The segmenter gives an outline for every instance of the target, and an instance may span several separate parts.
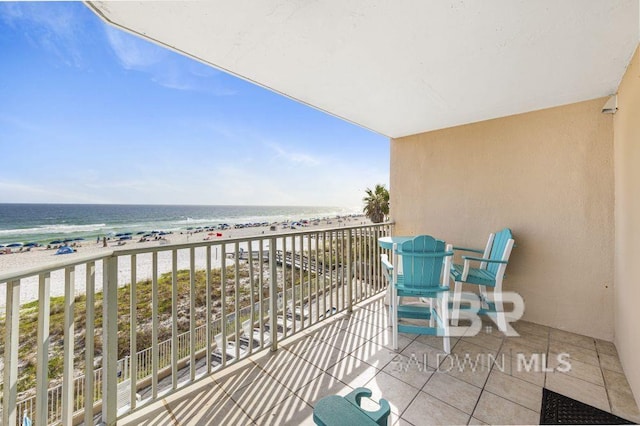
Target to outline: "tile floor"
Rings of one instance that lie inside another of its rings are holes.
[[[486,326],[477,336],[452,339],[452,351],[448,356],[443,352],[441,338],[400,334],[398,353],[390,350],[390,330],[387,326],[387,310],[380,296],[356,307],[351,315],[339,315],[282,342],[276,352],[263,351],[221,372],[216,373],[119,421],[123,425],[163,425],[312,424],[313,405],[322,397],[332,394],[344,395],[360,385],[372,389],[374,401],[384,396],[392,406],[389,425],[457,424],[538,424],[540,417],[542,387],[546,388],[639,423],[640,415],[618,359],[615,346],[611,343],[522,321],[513,325],[521,337],[506,337]],[[530,372],[518,367],[518,359],[529,362]],[[536,372],[535,359],[540,361]]]

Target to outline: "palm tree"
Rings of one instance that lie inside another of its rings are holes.
[[[366,191],[367,196],[362,199],[365,204],[363,211],[368,218],[374,223],[384,222],[385,216],[389,214],[389,192],[382,184],[376,184],[374,190],[367,188]]]

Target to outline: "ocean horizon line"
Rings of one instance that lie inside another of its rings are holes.
[[[171,207],[176,206],[203,207],[272,207],[295,208],[330,208],[351,209],[357,207],[351,206],[329,205],[299,205],[277,204],[200,204],[182,203],[178,204],[164,203],[92,203],[60,202],[0,202],[0,206],[3,205],[67,205],[90,206],[167,206]]]

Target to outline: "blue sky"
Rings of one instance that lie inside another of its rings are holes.
[[[348,123],[108,26],[80,2],[0,3],[0,202],[303,205],[360,207],[365,189],[379,183],[389,184],[389,139]]]

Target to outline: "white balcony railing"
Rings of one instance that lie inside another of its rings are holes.
[[[4,322],[2,393],[2,425],[19,425],[25,412],[36,424],[115,424],[119,417],[261,350],[276,350],[280,341],[340,312],[349,311],[353,304],[383,291],[386,284],[380,272],[378,238],[390,234],[390,223],[242,238],[112,251],[94,256],[75,259],[14,274],[0,274],[0,286],[6,285],[6,306],[1,306],[0,323]],[[36,279],[38,284],[37,327],[26,326],[29,320],[20,303],[20,288]],[[64,299],[52,303],[51,275],[62,273],[64,277]],[[53,321],[62,324],[62,332],[53,332]],[[34,340],[34,345],[25,348],[24,342]],[[81,285],[84,295],[76,296]]]

